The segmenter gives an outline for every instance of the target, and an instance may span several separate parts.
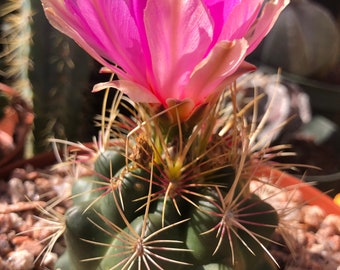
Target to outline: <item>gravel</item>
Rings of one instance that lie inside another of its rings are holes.
[[[253,182],[251,187],[259,196],[267,201],[276,209],[280,216],[281,224],[272,239],[277,243],[270,244],[269,249],[274,256],[280,266],[280,269],[291,270],[305,269],[312,270],[340,270],[340,216],[333,214],[327,215],[324,210],[318,206],[305,204],[301,192],[295,188],[283,190],[257,182]]]
[[[15,169],[8,180],[2,179],[0,181],[0,270],[42,270],[53,269],[55,262],[65,249],[62,237],[56,242],[51,252],[45,252],[47,247],[48,240],[54,235],[62,225],[62,221],[59,214],[63,214],[70,205],[70,201],[67,200],[54,203],[57,197],[67,196],[69,193],[71,180],[65,171],[59,170],[35,170],[32,166],[25,169]],[[60,222],[56,223],[59,217]]]

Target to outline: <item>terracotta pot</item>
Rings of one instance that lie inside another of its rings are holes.
[[[0,130],[5,133],[9,136],[13,136],[15,132],[15,128],[19,121],[19,117],[17,111],[13,108],[10,106],[8,106],[4,108],[4,116],[0,121]]]
[[[2,166],[0,166],[0,178],[3,179],[7,180],[13,170],[17,168],[23,168],[30,165],[34,167],[34,168],[38,168],[41,169],[45,167],[51,166],[57,162],[57,160],[54,153],[52,152],[46,152],[37,155],[29,159],[18,159],[8,163]]]
[[[4,108],[3,109],[4,116],[0,119],[0,149],[3,157],[10,153],[14,150],[14,135],[16,127],[19,121],[19,117],[15,109],[9,106],[8,106]]]
[[[289,187],[295,187],[301,191],[303,198],[305,202],[311,205],[316,205],[323,209],[327,214],[333,214],[340,215],[340,207],[334,203],[333,199],[318,189],[303,181],[289,174],[285,173],[281,171],[268,166],[264,166],[257,169],[256,176],[261,177],[268,177],[271,183],[275,184],[276,186],[284,188]]]
[[[42,169],[46,167],[51,166],[57,163],[58,161],[57,160],[56,153],[52,151],[48,151],[50,152],[46,152],[40,153],[29,159],[17,159],[3,166],[0,166],[0,178],[6,180],[10,175],[13,170],[17,168],[23,168],[29,166],[33,166],[33,167],[38,169]],[[94,143],[83,143],[84,149],[78,148],[74,146],[71,146],[67,148],[69,152],[73,151],[77,151],[77,153],[82,154],[86,154],[87,152],[85,148],[94,150],[95,148],[93,144]],[[59,155],[63,156],[62,155],[62,152],[60,150]]]
[[[33,122],[34,118],[32,108],[22,99],[17,91],[10,87],[1,83],[0,84],[0,91],[6,95],[10,100],[10,104],[4,108],[5,115],[0,121],[0,135],[1,133],[0,148],[2,145],[4,149],[1,149],[0,164],[0,168],[16,160],[23,158],[23,154],[27,136],[31,129]]]

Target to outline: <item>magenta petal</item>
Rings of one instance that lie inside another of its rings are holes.
[[[109,67],[116,72],[122,77],[132,79],[146,85],[146,66],[147,58],[149,54],[148,47],[142,47],[140,32],[135,18],[131,14],[138,11],[131,11],[126,1],[91,0],[66,0],[65,2],[60,0],[42,0],[45,8],[45,12],[50,22],[58,29],[72,38],[93,57],[102,64]],[[113,64],[118,65],[122,69],[117,69]],[[143,12],[143,9],[138,12]]]
[[[201,63],[197,65],[191,76],[189,84],[186,90],[187,92],[187,97],[191,98],[199,102],[203,100],[212,93],[218,89],[220,85],[225,79],[233,74],[243,62],[246,55],[248,44],[246,40],[242,39],[240,40],[236,40],[232,42],[222,41],[216,44],[209,54]]]
[[[186,83],[191,72],[197,63],[201,61],[210,45],[213,33],[212,23],[205,7],[200,0],[182,1],[184,0],[148,0],[147,6],[145,12],[145,26],[151,54],[153,72],[156,76],[156,87],[164,100],[171,98],[180,99],[185,98],[185,94],[182,93],[183,87]]]
[[[41,0],[46,14],[52,25],[73,39],[93,57],[107,69],[118,74],[121,81],[97,85],[94,89],[101,89],[110,85],[119,89],[138,102],[155,102],[160,103],[165,107],[169,106],[168,100],[182,101],[188,99],[193,101],[196,106],[204,102],[209,95],[215,93],[238,76],[253,67],[244,62],[244,58],[255,48],[272,27],[282,9],[288,4],[288,0],[267,0],[260,17],[257,16],[264,0]]]
[[[63,0],[56,0],[52,1],[48,0],[42,0],[43,5],[46,16],[51,24],[57,29],[71,38],[90,55],[100,63],[105,66],[109,68],[114,72],[122,76],[127,75],[123,71],[105,60],[97,49],[89,44],[88,40],[85,40],[79,31],[77,31],[77,23],[73,15],[66,8]]]
[[[219,40],[229,40],[240,39],[244,37],[253,23],[256,19],[262,6],[263,0],[254,0],[250,1],[242,1],[233,7],[233,8],[225,19],[224,24]]]
[[[249,46],[247,54],[250,54],[259,44],[262,40],[268,33],[271,29],[276,21],[280,13],[288,4],[290,0],[271,0],[266,3],[262,11],[261,15],[252,26],[245,37],[249,41]]]
[[[78,30],[87,41],[91,45],[99,51],[102,56],[121,67],[127,74],[132,74],[135,80],[141,81],[145,79],[145,58],[148,48],[142,48],[141,46],[139,29],[136,24],[135,15],[134,11],[129,10],[132,7],[127,4],[131,1],[92,0],[65,0],[66,6],[73,11],[78,23]]]
[[[115,88],[119,90],[130,97],[133,101],[137,102],[146,103],[160,103],[156,96],[155,96],[146,88],[131,81],[123,80],[114,80],[116,81],[112,81],[101,83],[96,84],[93,88],[93,92],[97,92],[108,88]]]
[[[204,0],[204,2],[207,7],[214,22],[214,34],[213,43],[215,44],[218,39],[219,38],[226,20],[229,16],[235,6],[238,5],[241,0],[231,0],[227,1],[223,0]]]

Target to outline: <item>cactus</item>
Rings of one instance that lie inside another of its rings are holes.
[[[18,1],[14,0],[8,0],[0,3],[0,83],[4,83],[14,89],[18,92],[22,101],[25,105],[25,108],[19,110],[26,110],[28,107],[31,111],[33,93],[29,77],[29,70],[31,66],[30,60],[31,38],[31,18],[32,14],[31,7],[31,2],[27,0],[22,0]],[[24,156],[28,157],[32,155],[32,137],[29,131],[25,139]]]
[[[56,269],[95,269],[250,269],[277,269],[275,261],[266,248],[275,229],[279,223],[279,217],[273,207],[250,191],[249,183],[257,178],[253,174],[261,158],[261,151],[253,152],[252,147],[255,142],[255,129],[245,122],[245,108],[238,110],[235,90],[227,90],[217,104],[201,111],[204,115],[193,127],[181,122],[175,123],[168,129],[161,129],[162,125],[169,122],[169,111],[162,111],[154,119],[147,117],[147,110],[141,106],[129,101],[136,110],[131,118],[120,114],[118,109],[123,95],[118,95],[109,113],[104,112],[100,139],[95,151],[89,152],[85,164],[74,155],[74,165],[91,167],[90,175],[76,177],[72,191],[73,206],[65,213],[63,230],[67,248],[64,254],[57,262]]]
[[[84,130],[88,131],[88,127],[79,125],[76,130],[73,124],[80,121],[81,114],[79,112],[84,110],[82,103],[84,96],[80,89],[87,90],[91,72],[94,64],[93,60],[76,45],[71,42],[63,35],[54,30],[46,20],[40,1],[24,0],[3,0],[0,4],[0,80],[19,92],[22,98],[34,109],[35,117],[34,129],[26,145],[26,156],[29,157],[36,153],[51,149],[47,138],[54,136],[60,138],[74,140],[87,137]],[[90,139],[92,134],[89,134]]]
[[[34,14],[31,26],[33,34],[32,39],[31,53],[30,55],[33,66],[29,74],[34,93],[34,110],[36,114],[34,134],[35,142],[35,153],[45,151],[50,148],[48,140],[51,137],[57,137],[61,139],[76,140],[83,140],[84,127],[78,124],[75,129],[75,124],[80,122],[84,108],[84,91],[88,89],[88,85],[90,80],[90,73],[93,66],[93,61],[82,50],[63,35],[53,29],[47,21],[42,10],[40,1],[25,0],[31,3]]]
[[[3,62],[3,66],[0,67],[0,75],[4,77],[6,84],[10,85],[12,88],[17,89],[24,99],[28,102],[32,102],[32,91],[28,74],[30,66],[30,60],[29,56],[30,52],[31,32],[31,25],[30,23],[32,14],[30,1],[24,0],[17,1],[13,0],[8,0],[1,4],[0,19],[2,19],[1,28],[1,36],[0,41],[4,49],[0,53],[0,58]]]
[[[213,1],[62,1],[42,0],[46,16],[54,27],[72,38],[104,67],[102,71],[114,74],[119,79],[94,85],[94,92],[110,87],[118,89],[110,110],[106,111],[109,92],[107,88],[103,104],[102,117],[98,122],[101,127],[99,137],[92,148],[79,144],[79,152],[67,159],[68,164],[73,161],[74,166],[86,166],[90,173],[75,178],[71,196],[73,205],[61,220],[57,234],[64,233],[66,250],[56,265],[56,269],[98,270],[109,269],[276,269],[276,262],[266,247],[271,241],[271,236],[279,224],[279,215],[272,206],[252,192],[250,185],[256,178],[256,168],[276,154],[269,149],[260,149],[257,137],[264,122],[255,127],[258,97],[244,107],[239,108],[236,84],[230,82],[254,68],[245,59],[269,31],[283,8],[288,4],[288,0],[266,1],[261,12],[262,1],[237,2],[221,1],[217,4]],[[249,124],[245,113],[254,105],[253,116]],[[128,110],[129,115],[120,114],[120,109]],[[73,154],[77,144],[70,143]]]

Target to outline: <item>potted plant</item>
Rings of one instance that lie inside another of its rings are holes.
[[[257,108],[261,97],[257,96],[244,107],[238,107],[236,78],[255,68],[244,60],[270,30],[287,1],[268,1],[260,13],[262,1],[243,1],[236,5],[227,1],[214,2],[208,1],[131,1],[57,1],[43,0],[44,11],[52,25],[72,38],[103,66],[102,72],[115,73],[120,79],[97,84],[93,91],[105,90],[102,118],[97,121],[102,130],[92,147],[66,142],[72,148],[66,163],[87,168],[86,175],[75,175],[71,197],[73,205],[58,221],[56,235],[64,235],[67,249],[57,263],[56,269],[201,269],[276,269],[278,264],[267,249],[271,236],[281,222],[278,213],[271,205],[251,191],[250,186],[252,180],[261,181],[264,166],[273,157],[281,154],[282,147],[259,147],[258,135],[264,123],[256,125],[244,116],[250,108]],[[108,110],[106,102],[112,86],[119,90]],[[120,114],[120,105],[128,110],[132,116]]]

